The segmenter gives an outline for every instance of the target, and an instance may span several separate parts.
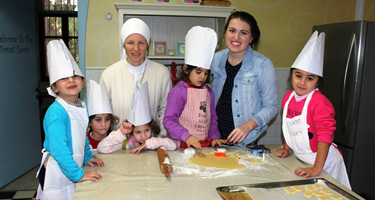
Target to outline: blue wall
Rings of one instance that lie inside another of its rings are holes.
[[[14,0],[10,1],[2,0],[0,3],[0,100],[0,171],[0,188],[12,181],[19,176],[36,166],[41,161],[41,138],[39,108],[39,102],[36,98],[37,93],[35,90],[38,86],[36,35],[36,0]]]

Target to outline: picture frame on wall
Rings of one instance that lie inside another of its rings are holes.
[[[177,44],[177,56],[184,56],[185,52],[185,42],[183,41],[179,41]]]
[[[156,56],[165,56],[166,54],[166,42],[153,42],[153,55]]]

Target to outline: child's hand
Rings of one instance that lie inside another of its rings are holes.
[[[218,145],[220,148],[222,145],[222,144],[226,143],[226,140],[220,139],[213,139],[211,142],[212,147],[215,147],[213,146]]]
[[[300,167],[295,170],[295,174],[298,176],[303,176],[305,178],[316,176],[320,175],[321,169],[319,169],[316,167],[312,167],[302,168]]]
[[[289,155],[289,150],[283,149],[278,149],[275,154],[277,157],[285,158],[286,157]]]
[[[78,181],[80,182],[89,181],[93,181],[97,182],[102,178],[101,174],[97,173],[99,172],[93,171],[87,171],[89,172],[84,172],[84,176]]]
[[[142,150],[146,148],[146,143],[145,142],[143,143],[138,147],[131,150],[130,153],[135,154],[133,153],[137,153],[137,154]]]
[[[120,126],[120,130],[124,135],[127,134],[131,133],[132,129],[132,124],[128,122],[122,122]]]
[[[192,146],[198,149],[201,149],[201,145],[199,141],[196,137],[192,136],[189,136],[186,141],[186,143],[189,149],[191,145]]]
[[[97,164],[97,166],[102,167],[104,166],[104,163],[100,158],[95,157],[91,158],[88,162],[88,165],[92,167],[96,166],[93,164],[95,163]]]

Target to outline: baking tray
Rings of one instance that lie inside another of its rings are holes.
[[[216,189],[220,195],[224,200],[232,200],[236,199],[252,200],[251,193],[246,191],[247,187],[252,189],[256,188],[263,189],[275,189],[285,187],[289,187],[299,185],[322,184],[334,191],[340,195],[350,200],[357,200],[359,199],[332,183],[323,178],[315,178],[313,179],[296,180],[290,181],[275,182],[263,183],[251,184],[241,185],[227,186],[217,187]],[[287,196],[289,194],[283,193]]]

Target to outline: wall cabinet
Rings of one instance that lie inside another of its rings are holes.
[[[212,28],[217,32],[219,41],[221,41],[223,36],[225,23],[227,18],[235,8],[233,7],[201,6],[197,5],[192,6],[184,5],[173,5],[141,4],[119,3],[114,3],[119,13],[119,33],[123,23],[128,19],[134,17],[142,19],[149,26],[151,33],[151,42],[166,42],[166,56],[153,56],[149,55],[148,58],[167,65],[172,61],[178,61],[183,64],[184,56],[177,56],[177,43],[184,40],[189,29],[194,26],[199,25]],[[176,56],[168,56],[168,50],[174,50]],[[221,42],[218,43],[218,49],[222,48]]]

